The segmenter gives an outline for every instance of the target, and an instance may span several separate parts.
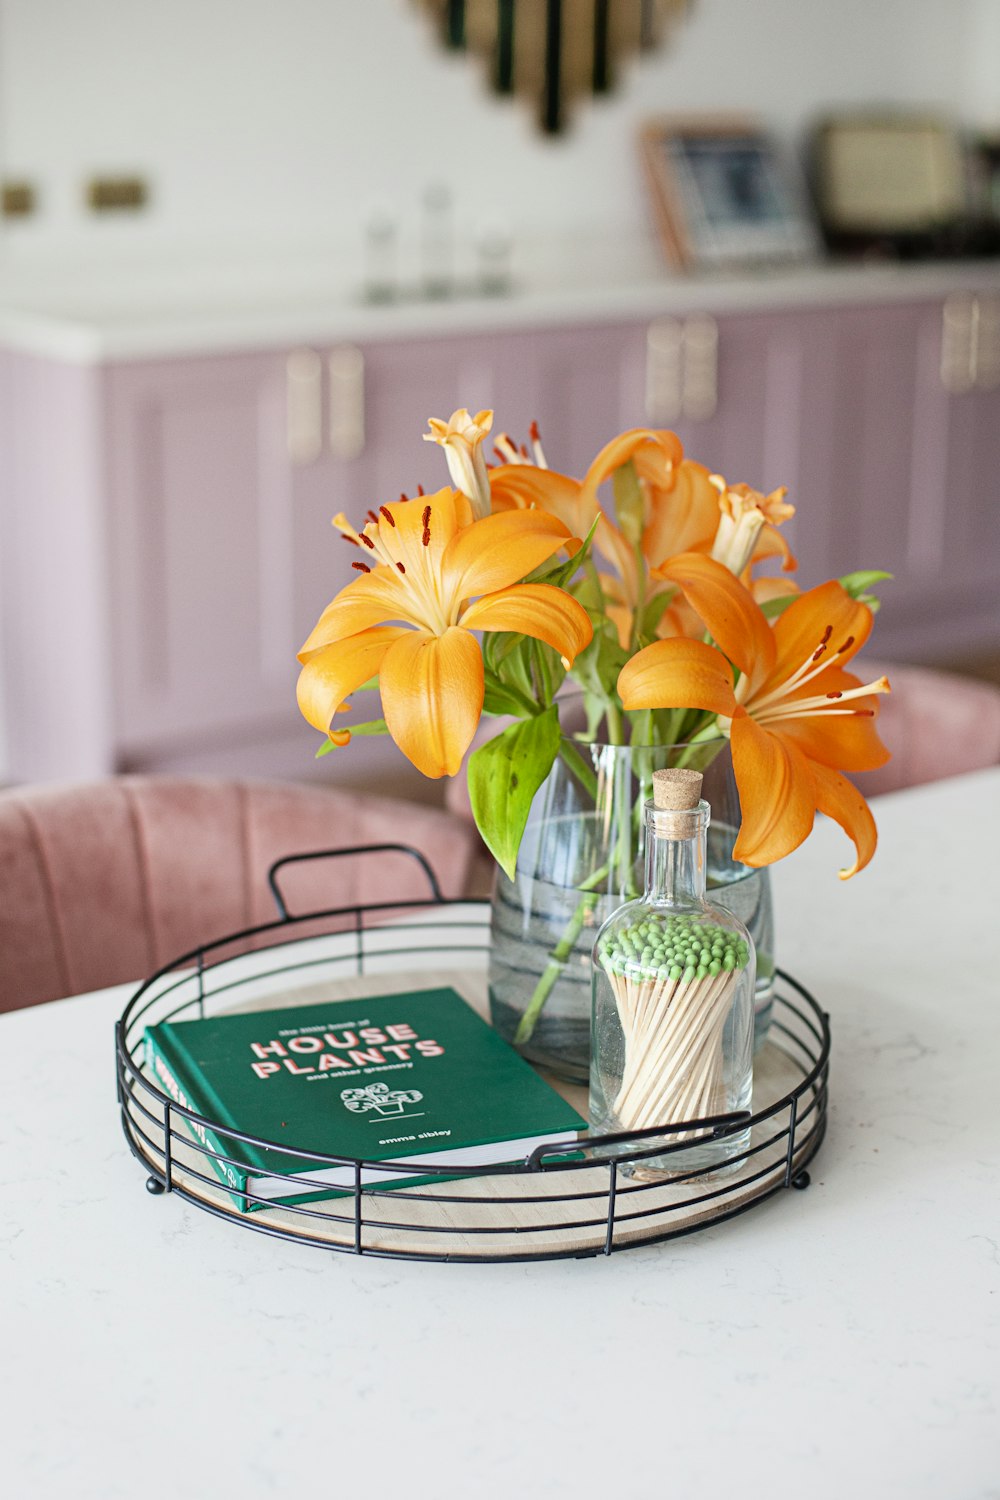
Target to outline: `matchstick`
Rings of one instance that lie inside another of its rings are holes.
[[[749,958],[747,942],[712,921],[667,913],[653,915],[647,911],[640,922],[609,939],[598,956],[614,994],[625,1045],[623,1078],[612,1108],[622,1129],[639,1129],[696,1118],[707,1103],[720,1097],[723,1081],[722,1035],[738,979]]]

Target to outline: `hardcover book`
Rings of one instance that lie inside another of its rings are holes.
[[[470,1167],[522,1160],[542,1142],[571,1143],[586,1123],[452,988],[436,989],[356,1000],[342,1000],[155,1025],[145,1028],[146,1063],[157,1083],[172,1098],[220,1128],[185,1122],[210,1155],[205,1156],[243,1211],[307,1201],[355,1189],[354,1161],[387,1162],[404,1167],[454,1162]],[[362,1186],[391,1187],[426,1180],[427,1174],[396,1174],[369,1167],[361,1171]],[[228,1136],[229,1129],[277,1143],[286,1149],[264,1149]],[[349,1164],[319,1163],[295,1151],[349,1158]]]

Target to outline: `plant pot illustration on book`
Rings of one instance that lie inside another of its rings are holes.
[[[353,1112],[362,1113],[374,1110],[379,1116],[402,1115],[407,1105],[421,1101],[423,1097],[422,1092],[415,1090],[390,1091],[388,1085],[381,1083],[375,1083],[363,1088],[342,1090],[340,1097],[346,1108]]]

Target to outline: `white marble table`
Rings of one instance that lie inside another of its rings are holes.
[[[830,1009],[834,1036],[830,1129],[806,1192],[782,1194],[738,1220],[672,1243],[587,1261],[483,1266],[357,1260],[246,1233],[175,1198],[151,1198],[121,1136],[114,1096],[112,1029],[127,988],[0,1016],[0,1184],[5,1388],[0,1406],[4,1493],[25,1500],[174,1496],[384,1494],[403,1498],[668,1495],[699,1500],[816,1499],[984,1500],[1000,1496],[998,1118],[1000,991],[994,962],[1000,882],[1000,769],[884,798],[876,806],[882,843],[872,867],[846,886],[835,877],[847,847],[838,829],[823,823],[802,850],[774,870],[781,959]]]

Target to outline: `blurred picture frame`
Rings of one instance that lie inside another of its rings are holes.
[[[640,152],[646,175],[655,225],[664,252],[672,267],[687,271],[731,269],[812,262],[820,258],[823,244],[804,183],[791,164],[780,157],[774,142],[756,123],[743,117],[663,118],[646,121],[640,129]]]

